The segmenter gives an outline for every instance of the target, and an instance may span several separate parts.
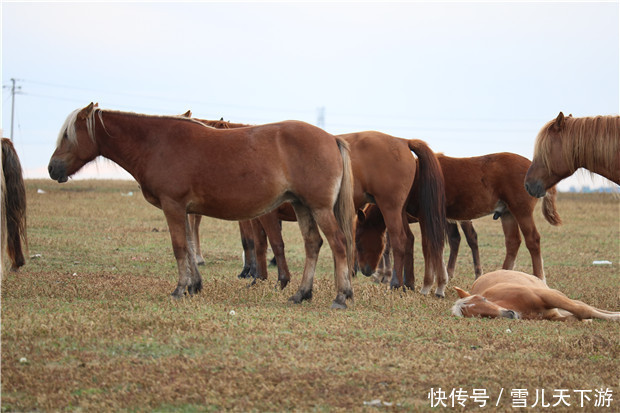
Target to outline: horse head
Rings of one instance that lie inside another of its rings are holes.
[[[487,300],[484,296],[476,294],[471,294],[457,287],[454,287],[460,298],[454,305],[451,310],[453,315],[463,317],[481,317],[498,318],[500,317],[512,319],[519,319],[520,317],[518,313],[512,310],[506,309],[491,301]]]
[[[358,265],[362,272],[366,276],[371,276],[379,264],[384,249],[386,244],[385,231],[385,224],[382,225],[383,218],[379,209],[375,206],[370,205],[363,209],[358,210],[357,214],[356,239],[355,243],[357,255]]]
[[[94,137],[94,112],[98,109],[98,104],[92,102],[84,108],[75,110],[67,118],[60,131],[55,150],[51,157],[48,167],[50,177],[60,183],[66,182],[70,176],[77,172],[83,166],[96,158],[99,154],[99,149]]]
[[[531,196],[539,198],[546,194],[546,190],[554,185],[561,180],[571,175],[574,171],[568,163],[564,153],[562,139],[562,134],[566,126],[566,118],[561,111],[556,119],[549,122],[541,129],[536,140],[533,162],[527,172],[525,179],[525,187],[527,191]],[[573,117],[570,114],[568,118]]]

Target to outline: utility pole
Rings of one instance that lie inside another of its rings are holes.
[[[21,86],[16,86],[16,82],[18,79],[13,78],[9,79],[11,80],[12,84],[10,88],[11,90],[12,99],[11,116],[11,123],[10,140],[13,141],[14,131],[14,122],[15,100],[15,95],[21,90]],[[9,86],[5,86],[6,89]]]

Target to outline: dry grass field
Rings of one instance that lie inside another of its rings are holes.
[[[327,244],[322,249],[313,300],[296,306],[286,301],[298,287],[303,265],[303,247],[296,223],[283,223],[286,252],[294,279],[284,291],[274,289],[276,274],[272,268],[269,280],[249,289],[247,280],[236,279],[242,265],[237,223],[204,218],[201,238],[207,264],[202,270],[204,289],[198,296],[178,301],[169,299],[178,277],[163,213],[145,202],[136,183],[124,181],[74,181],[61,185],[49,180],[31,180],[27,182],[29,251],[27,265],[17,273],[2,273],[2,411],[126,411],[130,412],[279,411],[431,411],[433,405],[444,411],[514,411],[525,405],[532,411],[618,411],[620,404],[620,324],[608,322],[561,322],[456,318],[449,313],[457,294],[450,288],[444,300],[412,292],[391,291],[360,275],[354,279],[354,301],[345,312],[329,309],[334,296],[332,258]],[[620,310],[620,198],[616,195],[559,194],[558,209],[565,225],[552,228],[542,217],[539,204],[535,211],[549,285],[592,305],[609,310]],[[502,225],[488,217],[476,221],[483,267],[486,272],[500,267],[504,254]],[[468,289],[474,280],[470,252],[463,239],[454,285]],[[421,284],[422,261],[418,227],[414,225],[417,285]],[[529,272],[532,265],[525,245],[521,246],[516,269]],[[613,265],[593,265],[593,260],[610,260]]]

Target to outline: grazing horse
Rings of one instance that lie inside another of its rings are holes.
[[[443,172],[446,191],[446,212],[448,220],[457,221],[471,220],[491,214],[500,219],[505,236],[506,254],[502,269],[513,270],[521,239],[519,229],[522,233],[531,256],[534,275],[544,280],[543,262],[540,250],[540,236],[535,225],[533,214],[537,199],[532,197],[524,190],[522,182],[531,162],[524,157],[510,153],[497,153],[478,157],[464,158],[453,158],[441,154],[437,156]],[[370,265],[374,270],[379,260],[384,241],[381,235],[385,227],[381,219],[359,220],[359,212],[356,238],[357,256],[360,266]],[[546,220],[554,226],[562,223],[555,207],[556,189],[552,186],[543,200],[542,212]],[[417,206],[409,204],[408,210],[415,218]],[[451,243],[451,258],[456,251]],[[415,195],[411,200],[416,201]]]
[[[417,202],[422,230],[428,242],[424,250],[425,262],[425,273],[422,293],[426,294],[430,291],[436,273],[437,283],[436,295],[443,297],[447,280],[447,276],[442,257],[445,232],[445,206],[443,181],[436,157],[425,142],[418,140],[405,140],[374,131],[338,135],[350,145],[354,184],[354,202],[357,209],[374,202],[386,217],[387,230],[392,240],[394,260],[392,283],[393,288],[405,286],[414,290],[413,259],[413,235],[408,225],[405,208],[408,202],[413,181],[417,183]],[[253,221],[254,229],[254,243],[258,265],[258,277],[265,279],[267,275],[265,234],[260,235],[257,231],[264,231],[271,242],[278,266],[279,281],[282,289],[291,278],[287,268],[282,268],[286,263],[278,220],[274,212],[259,218],[260,222]],[[221,124],[221,121],[197,120],[219,127],[227,128],[234,124]],[[417,154],[419,166],[416,170],[416,160],[410,152]],[[193,232],[197,236],[197,227]]]
[[[570,115],[566,118],[561,111],[555,120],[548,122],[540,131],[535,142],[534,158],[525,178],[525,186],[529,194],[536,197],[543,197],[547,189],[571,175],[579,168],[584,168],[607,178],[620,186],[620,116],[602,116],[575,118]]]
[[[594,318],[615,321],[620,321],[620,312],[612,312],[595,308],[580,301],[571,299],[559,291],[548,287],[543,281],[536,277],[522,272],[505,270],[500,270],[485,274],[475,281],[470,292],[454,287],[460,298],[454,305],[451,310],[455,316],[466,317],[485,317],[496,318],[501,317],[513,319],[543,319],[557,321],[590,319]]]
[[[2,138],[1,196],[1,243],[2,257],[6,253],[11,263],[10,271],[16,271],[25,264],[25,260],[22,248],[22,244],[26,245],[27,241],[26,232],[26,194],[21,165],[18,156],[12,143],[8,138]]]
[[[357,259],[363,264],[360,268],[365,275],[371,274],[375,280],[380,283],[390,282],[391,274],[390,254],[391,250],[389,238],[385,232],[385,224],[381,212],[373,205],[368,205],[362,210],[358,210],[358,221],[356,235]],[[447,268],[448,279],[453,279],[461,238],[458,227],[460,225],[472,253],[475,277],[478,278],[482,274],[477,235],[471,220],[457,222],[448,221],[447,226],[447,234],[450,252]],[[408,214],[409,223],[415,223],[419,221]]]
[[[334,257],[336,296],[332,308],[346,308],[346,298],[352,298],[351,273],[353,261],[353,223],[354,215],[351,170],[348,143],[304,122],[290,121],[259,126],[226,130],[212,128],[192,119],[179,116],[153,116],[99,109],[92,104],[72,112],[61,129],[56,148],[48,167],[51,178],[61,183],[87,163],[101,155],[119,164],[136,179],[146,200],[163,211],[167,221],[179,275],[178,285],[171,295],[177,299],[187,292],[191,295],[201,290],[202,280],[195,261],[187,214],[200,214],[228,220],[244,220],[254,218],[272,210],[285,202],[291,202],[295,210],[305,243],[306,263],[300,288],[290,299],[296,303],[311,298],[314,274],[321,243],[320,228],[326,236]]]

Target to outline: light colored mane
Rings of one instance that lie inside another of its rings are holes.
[[[103,119],[103,113],[111,113],[130,116],[149,118],[174,119],[190,122],[213,129],[215,128],[212,127],[196,120],[179,115],[152,115],[110,110],[103,110],[95,107],[86,120],[86,125],[88,134],[91,139],[95,141],[95,115],[97,115],[102,126],[106,129]],[[78,115],[82,111],[82,107],[69,114],[60,130],[56,146],[58,147],[65,135],[71,144],[77,144],[77,135],[75,125]]]
[[[562,143],[562,155],[571,169],[571,173],[582,167],[590,170],[597,169],[596,165],[602,166],[606,169],[611,170],[615,159],[618,155],[620,138],[620,116],[601,116],[576,118],[569,116],[564,118],[564,124],[559,132]],[[551,140],[557,132],[551,132],[552,127],[556,120],[554,119],[546,124],[538,134],[535,145],[534,158],[539,159],[547,171],[551,171],[551,163],[550,156]]]
[[[463,317],[463,308],[467,306],[467,303],[475,296],[471,295],[457,300],[451,309],[452,314],[458,317]]]

